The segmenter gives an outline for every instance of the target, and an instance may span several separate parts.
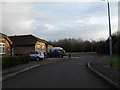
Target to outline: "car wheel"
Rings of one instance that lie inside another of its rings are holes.
[[[35,59],[38,61],[41,59],[38,57]]]

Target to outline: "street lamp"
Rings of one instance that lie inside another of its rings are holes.
[[[107,0],[108,12],[108,16],[109,28],[109,45],[110,57],[110,64],[111,68],[113,64],[112,61],[112,41],[111,30],[111,26],[110,13],[110,7],[109,0]],[[106,0],[101,0],[104,1]]]

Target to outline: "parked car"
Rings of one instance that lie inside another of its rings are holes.
[[[65,57],[65,51],[60,49],[57,49],[53,51],[55,57],[58,57],[63,58],[64,55]]]
[[[29,53],[30,59],[40,61],[38,60],[43,60],[45,57],[43,52],[33,51],[32,51]]]
[[[62,49],[54,48],[56,49],[53,49],[49,54],[48,52],[48,57],[58,57],[63,58],[64,55],[65,57],[65,51]]]

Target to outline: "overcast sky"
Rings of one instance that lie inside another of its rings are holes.
[[[2,33],[4,33],[11,36],[12,35],[21,35],[32,34],[38,37],[48,40],[57,40],[65,38],[81,38],[85,40],[87,39],[88,40],[92,39],[94,40],[107,39],[109,35],[108,27],[107,7],[107,3],[104,1],[100,1],[102,2],[3,2],[2,5]],[[118,29],[118,2],[110,2],[111,14],[112,33],[116,32]]]

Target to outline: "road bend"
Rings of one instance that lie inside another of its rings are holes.
[[[55,63],[44,65],[27,71],[12,78],[8,80],[2,82],[2,88],[111,88],[111,86],[110,86],[106,83],[91,72],[86,66],[87,63],[89,62],[93,62],[103,57],[99,56],[93,55],[88,55],[86,56],[82,56],[79,58],[70,58],[57,59],[59,60]]]

